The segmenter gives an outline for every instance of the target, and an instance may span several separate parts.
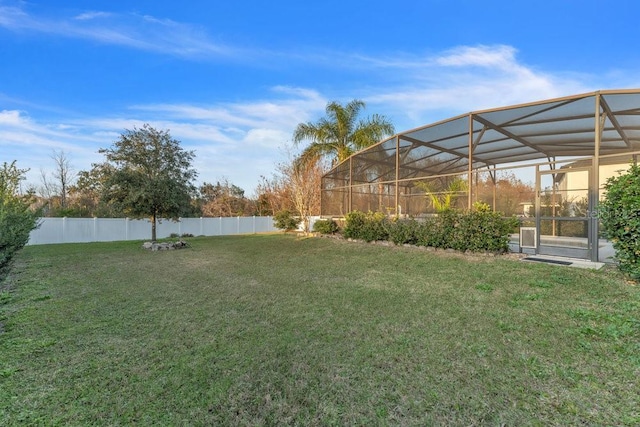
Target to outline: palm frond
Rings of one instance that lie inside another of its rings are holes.
[[[378,115],[375,115],[371,117],[360,121],[355,130],[352,137],[354,148],[358,149],[362,149],[372,145],[392,135],[395,131],[394,127],[386,117]]]
[[[302,152],[299,157],[300,161],[305,164],[311,164],[315,163],[320,160],[323,156],[329,155],[336,151],[336,149],[333,144],[322,143],[318,142],[313,142],[306,148]]]
[[[305,140],[309,140],[313,141],[317,140],[320,132],[320,130],[318,126],[312,123],[300,123],[294,131],[293,138],[294,143],[297,144]]]
[[[431,182],[423,181],[418,182],[414,185],[424,191],[429,199],[433,207],[437,212],[441,212],[450,208],[454,200],[463,192],[467,191],[468,187],[467,183],[465,180],[456,177],[450,182],[444,190],[437,190],[435,186]]]
[[[365,102],[355,99],[345,105],[335,101],[327,104],[326,109],[326,117],[320,119],[315,123],[308,122],[299,124],[294,131],[293,140],[296,145],[304,141],[312,142],[303,152],[300,156],[310,159],[317,159],[321,157],[330,158],[332,164],[343,161],[356,151],[371,145],[394,133],[393,125],[383,116],[374,115],[370,118],[357,122],[359,113],[365,108]]]

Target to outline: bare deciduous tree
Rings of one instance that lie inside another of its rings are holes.
[[[321,179],[326,169],[325,165],[320,158],[310,162],[308,158],[294,157],[290,155],[288,163],[283,163],[278,166],[278,170],[282,175],[284,183],[288,189],[288,193],[295,210],[302,220],[304,230],[308,233],[310,224],[309,217],[320,213],[320,207]]]
[[[295,210],[292,204],[288,186],[283,177],[275,173],[270,179],[263,176],[256,189],[256,209],[259,215],[264,215],[271,216],[280,211],[285,210]]]
[[[244,195],[244,190],[233,184],[227,178],[223,178],[214,185],[206,182],[199,187],[201,208],[203,216],[212,217],[223,217],[253,215],[254,211],[254,206],[251,200],[247,199]]]
[[[54,150],[51,158],[54,160],[55,168],[53,172],[53,177],[56,181],[57,185],[59,189],[60,203],[61,208],[64,209],[67,207],[67,197],[69,186],[73,184],[74,178],[73,169],[70,160],[67,155],[63,150],[58,151]]]
[[[68,205],[67,200],[70,186],[74,183],[75,178],[69,157],[63,150],[54,150],[50,156],[54,163],[54,168],[50,178],[45,170],[40,169],[41,181],[41,186],[37,189],[41,196],[45,199],[49,207],[49,212],[58,207],[61,209],[66,209]]]
[[[45,199],[50,203],[53,198],[59,194],[59,189],[54,181],[50,179],[47,173],[44,169],[40,169],[40,175],[41,185],[37,189],[38,194]]]

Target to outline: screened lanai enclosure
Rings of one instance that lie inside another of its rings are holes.
[[[640,153],[640,89],[606,90],[531,103],[472,112],[397,134],[355,154],[329,171],[322,179],[322,202],[321,213],[323,217],[341,217],[353,210],[382,212],[391,216],[420,219],[434,215],[442,205],[470,210],[475,202],[487,203],[493,210],[521,217],[521,232],[514,235],[516,249],[528,253],[570,256],[601,261],[612,255],[610,246],[601,236],[598,215],[598,202],[604,196],[603,185],[609,177],[627,169]]]

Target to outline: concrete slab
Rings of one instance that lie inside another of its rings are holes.
[[[594,269],[598,270],[603,267],[606,263],[598,262],[593,262],[588,260],[576,258],[562,257],[558,256],[542,255],[531,255],[521,259],[521,261],[532,262],[547,263],[551,265],[555,265],[579,268]]]

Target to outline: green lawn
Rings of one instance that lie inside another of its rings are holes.
[[[638,425],[640,421],[640,289],[625,282],[615,270],[594,271],[524,262],[497,257],[465,256],[400,247],[386,247],[327,239],[272,235],[190,239],[191,249],[167,252],[144,252],[139,242],[32,246],[24,249],[11,276],[0,293],[0,425],[454,425]]]

